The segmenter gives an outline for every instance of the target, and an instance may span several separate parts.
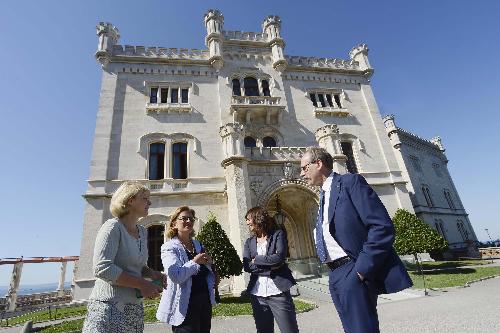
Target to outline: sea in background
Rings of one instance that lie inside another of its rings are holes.
[[[23,285],[21,285],[18,290],[18,295],[23,295],[39,293],[46,292],[54,291],[58,288],[58,283],[48,283],[46,284]],[[9,286],[0,286],[0,297],[6,297],[4,296],[8,293],[9,287]],[[69,282],[65,282],[64,287],[66,289],[70,289],[71,287],[71,282],[67,281]]]

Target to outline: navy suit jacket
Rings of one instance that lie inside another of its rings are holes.
[[[403,264],[392,246],[394,241],[394,226],[383,204],[377,195],[360,174],[347,174],[341,175],[334,172],[331,188],[329,205],[330,233],[347,254],[355,263],[354,269],[362,275],[370,289],[377,294],[386,293],[393,293],[412,286],[411,280]]]
[[[276,230],[269,234],[267,240],[267,248],[266,255],[257,255],[257,240],[256,235],[247,239],[244,246],[243,259],[243,265],[245,272],[251,273],[250,279],[247,288],[247,292],[251,292],[259,276],[267,276],[271,278],[279,290],[286,291],[296,284],[291,271],[285,262],[287,254],[288,244],[284,230]],[[251,259],[255,259],[253,264]]]

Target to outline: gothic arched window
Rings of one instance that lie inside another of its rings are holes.
[[[258,83],[256,79],[252,77],[247,77],[245,78],[244,79],[244,86],[245,96],[259,96],[259,92]]]
[[[270,93],[269,84],[267,80],[263,80],[261,81],[263,96],[270,96]]]
[[[239,79],[236,78],[232,80],[232,87],[233,95],[236,96],[241,96],[241,90],[240,83]]]
[[[177,142],[172,145],[172,171],[173,177],[171,178],[178,179],[187,179],[187,142]]]
[[[244,146],[250,148],[256,147],[256,141],[253,137],[249,136],[248,136],[244,138]]]
[[[267,136],[262,139],[263,148],[264,147],[275,147],[277,146],[276,141],[273,137]]]
[[[165,160],[165,144],[161,142],[158,142],[150,144],[149,155],[149,180],[157,180],[164,179],[165,174],[164,170]]]

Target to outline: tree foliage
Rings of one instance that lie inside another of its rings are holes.
[[[207,222],[201,229],[196,238],[202,243],[207,252],[212,256],[217,273],[221,277],[227,278],[234,275],[240,275],[242,272],[242,263],[234,247],[219,223],[218,223],[215,215],[210,211],[207,217]]]
[[[415,215],[404,209],[398,209],[393,217],[393,221],[395,228],[395,238],[394,247],[399,255],[406,255],[436,251],[440,251],[445,250],[448,246],[447,241],[426,223]]]

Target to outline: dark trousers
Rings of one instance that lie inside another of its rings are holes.
[[[354,268],[354,262],[350,261],[345,264],[331,271],[329,275],[329,286],[332,299],[339,315],[345,332],[348,333],[379,333],[379,324],[377,310],[377,293],[371,292],[366,283],[360,280]]]
[[[178,326],[172,326],[172,333],[209,333],[211,329],[212,306],[209,297],[208,293],[201,293],[199,294],[191,294],[189,302],[188,309],[186,316],[182,324]]]
[[[263,297],[251,295],[251,301],[255,323],[257,329],[257,333],[274,333],[274,321],[275,319],[281,332],[286,333],[299,333],[296,317],[295,307],[289,290],[280,294],[267,297]]]

